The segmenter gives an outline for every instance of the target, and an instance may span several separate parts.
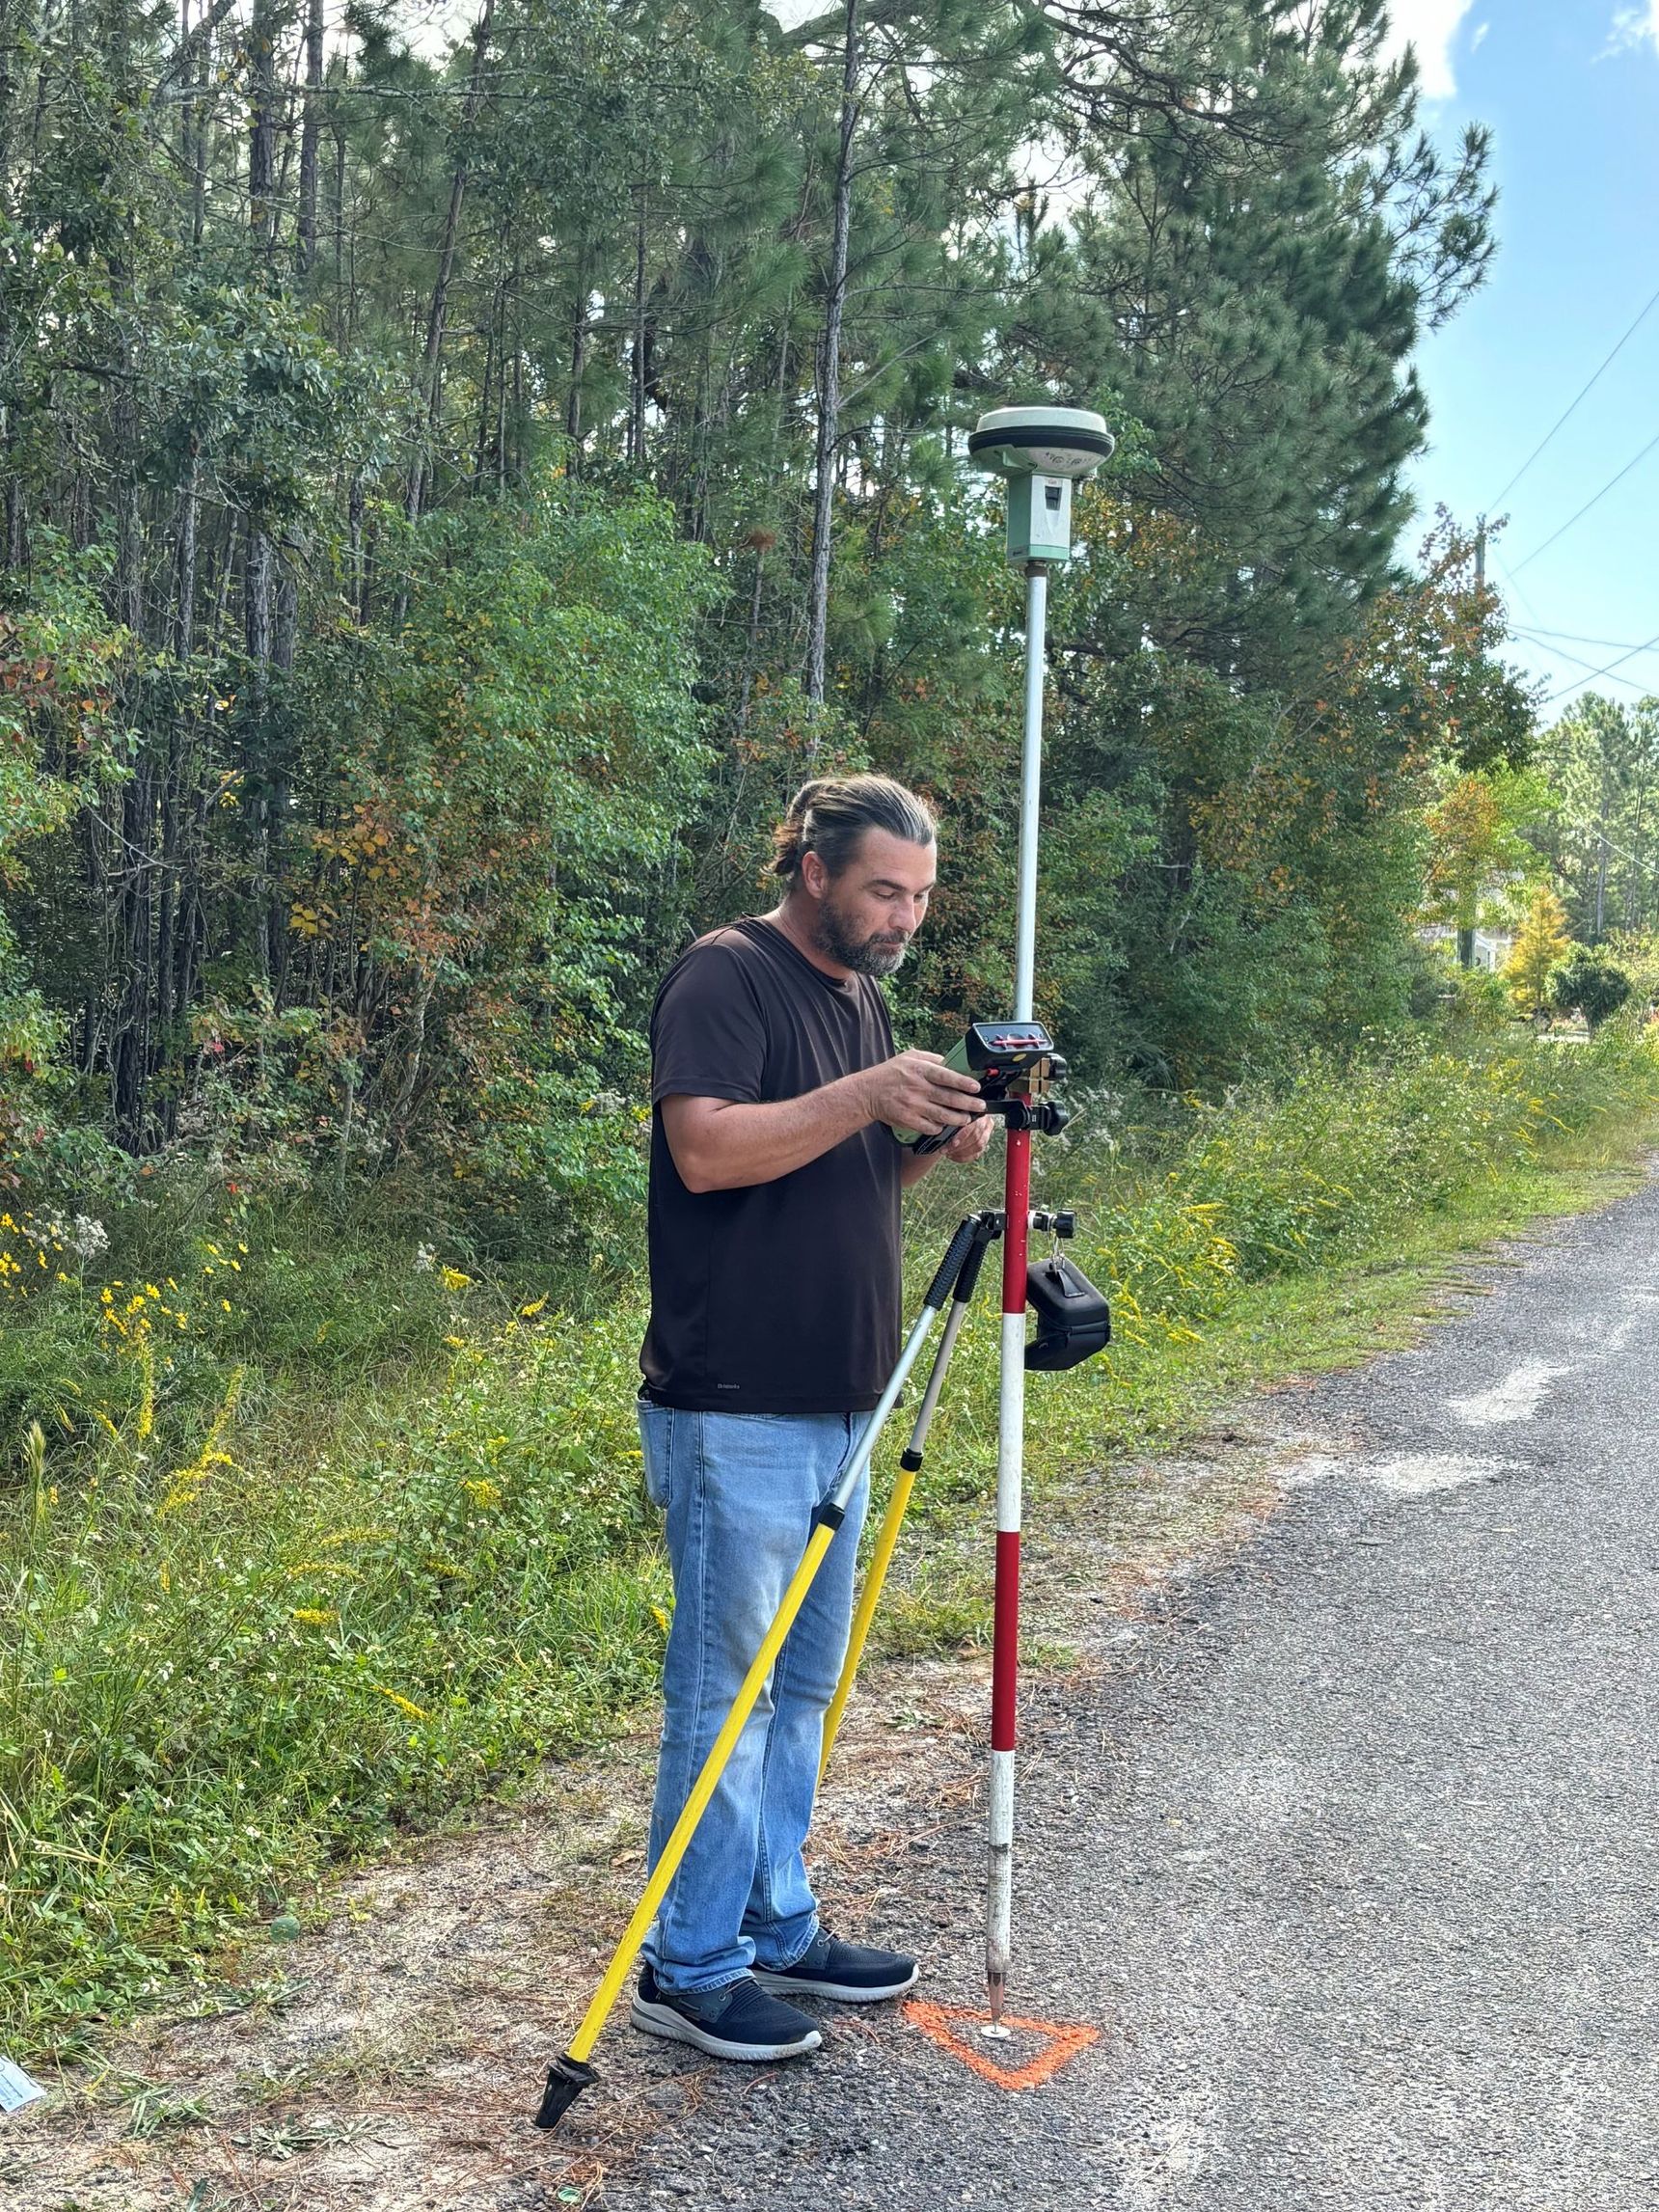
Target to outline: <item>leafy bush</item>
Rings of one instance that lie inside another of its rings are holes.
[[[1567,959],[1551,971],[1548,985],[1549,1002],[1559,1013],[1581,1012],[1591,1035],[1633,996],[1632,978],[1618,965],[1585,946],[1575,946]]]

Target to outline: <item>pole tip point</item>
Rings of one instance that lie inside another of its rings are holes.
[[[550,2129],[556,2126],[580,2094],[599,2078],[594,2068],[565,2054],[555,2060],[549,2069],[547,2084],[533,2123],[539,2128]]]
[[[978,2033],[987,2039],[1003,2040],[1009,2039],[1011,2033],[1010,2029],[998,2021],[993,2020],[981,2024]]]

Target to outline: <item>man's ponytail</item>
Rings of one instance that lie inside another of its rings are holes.
[[[802,854],[807,848],[807,820],[816,799],[833,786],[833,778],[818,778],[802,785],[790,803],[786,817],[773,832],[774,855],[769,872],[787,879],[794,876],[799,869]]]

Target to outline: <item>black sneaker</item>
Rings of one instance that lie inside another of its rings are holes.
[[[661,1988],[649,1964],[642,1969],[631,2012],[632,2025],[641,2032],[692,2045],[715,2057],[738,2062],[768,2062],[802,2056],[820,2048],[821,2031],[807,2015],[764,1994],[749,1975],[711,1992],[674,1993]]]
[[[919,1974],[916,1960],[899,1953],[845,1943],[821,1930],[803,1956],[788,1969],[754,1968],[754,1980],[764,1990],[818,1997],[851,2004],[873,2003],[896,1997],[912,1987]]]

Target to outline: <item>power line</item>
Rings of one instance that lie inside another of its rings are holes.
[[[1617,641],[1545,628],[1536,623],[1532,625],[1511,625],[1515,634],[1537,638],[1560,640],[1569,642],[1588,644],[1614,649],[1623,649],[1628,645],[1628,641]]]
[[[1568,830],[1594,837],[1605,843],[1609,852],[1634,865],[1651,872],[1659,871],[1659,859],[1647,860],[1616,843],[1606,833],[1602,826],[1587,817],[1561,815]]]
[[[1613,661],[1591,671],[1591,681],[1610,674],[1629,659],[1659,646],[1659,632],[1641,645],[1630,648]],[[1546,707],[1572,691],[1584,688],[1585,678],[1564,687],[1539,703]]]
[[[1552,645],[1529,639],[1534,650],[1587,670],[1593,674],[1604,674],[1609,671],[1597,670],[1594,665],[1557,645]],[[1639,693],[1648,693],[1651,686],[1626,676],[1614,673],[1610,680]],[[1525,637],[1526,633],[1516,631],[1516,637]]]
[[[1489,508],[1496,508],[1531,467],[1580,404],[1659,300],[1657,289],[1564,411],[1493,501],[1488,503]]]
[[[1518,596],[1529,614],[1537,621],[1537,613],[1523,587],[1518,584],[1506,566],[1496,549],[1495,540],[1488,538],[1487,543],[1490,557],[1511,590]]]
[[[1551,546],[1595,505],[1659,444],[1659,432],[1653,438],[1565,522],[1531,553],[1515,564],[1514,575],[1518,573]]]

